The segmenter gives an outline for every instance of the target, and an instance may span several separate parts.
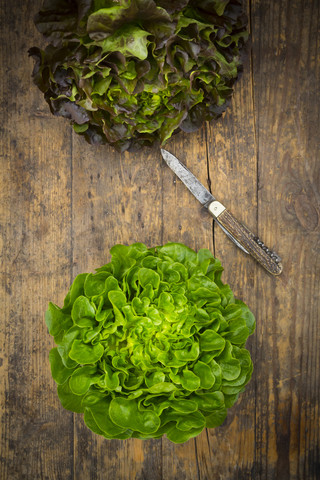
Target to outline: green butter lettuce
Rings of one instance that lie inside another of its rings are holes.
[[[84,136],[89,143],[96,144],[109,143],[121,151],[132,150],[157,142],[163,145],[175,133],[180,131],[191,132],[200,127],[204,121],[218,118],[225,109],[232,94],[232,88],[241,67],[240,52],[248,36],[246,29],[247,20],[239,0],[46,0],[35,19],[36,26],[49,42],[44,50],[34,47],[28,51],[35,61],[33,77],[35,83],[43,93],[52,113],[70,119],[75,131]]]
[[[253,367],[249,352],[243,346],[256,327],[254,316],[243,302],[235,299],[229,286],[221,282],[222,265],[206,248],[196,252],[182,244],[172,243],[149,249],[141,242],[129,246],[117,245],[111,249],[111,262],[91,273],[77,275],[66,297],[62,309],[50,302],[46,315],[46,324],[57,345],[50,353],[49,357],[53,379],[58,385],[58,395],[64,408],[84,415],[84,421],[92,431],[109,439],[146,438],[160,438],[165,434],[171,442],[182,443],[197,435],[204,429],[221,425],[226,417],[228,408],[233,405],[251,377]]]

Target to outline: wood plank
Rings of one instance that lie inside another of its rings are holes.
[[[257,429],[257,478],[270,479],[277,478],[314,479],[319,477],[319,337],[315,333],[319,327],[319,160],[319,106],[318,97],[320,76],[319,71],[319,1],[304,2],[296,0],[266,3],[259,0],[253,0],[252,5],[254,83],[259,159],[258,210],[259,233],[269,242],[276,242],[284,261],[284,271],[279,279],[264,278],[261,271],[257,272],[257,294],[260,298],[257,315],[260,319],[257,340],[256,375],[257,381]]]
[[[74,135],[73,146],[73,249],[74,275],[86,271],[92,271],[110,261],[109,249],[117,243],[128,244],[136,242],[143,242],[150,247],[161,243],[161,201],[159,153],[158,148],[133,153],[120,154],[108,146],[94,147],[85,143],[84,139]],[[123,441],[103,439],[91,432],[85,425],[80,415],[75,416],[75,479],[105,479],[106,475],[120,480],[132,478],[148,478],[161,479],[161,440],[149,440],[145,442],[135,439]]]
[[[229,108],[218,122],[209,124],[207,137],[208,147],[208,166],[212,192],[217,199],[228,208],[237,220],[245,224],[253,233],[257,233],[257,194],[256,190],[257,168],[255,137],[255,126],[252,90],[250,48],[244,57],[243,72],[234,87],[234,94]],[[252,378],[237,402],[228,412],[227,418],[223,425],[217,428],[208,430],[207,439],[202,439],[199,464],[202,472],[202,478],[241,479],[251,479],[255,453],[255,369]],[[256,293],[256,271],[260,268],[253,259],[244,253],[230,241],[222,230],[215,223],[214,235],[215,254],[221,261],[225,269],[222,280],[230,285],[236,298],[243,300],[256,316],[258,300]],[[247,345],[255,365],[256,340],[254,335],[248,339]]]
[[[212,223],[212,218],[187,189],[171,170],[162,162],[163,217],[162,227],[163,235],[163,243],[171,241],[184,243],[197,251],[201,248],[208,248],[213,252]],[[195,439],[191,439],[184,444],[178,445],[174,444],[167,439],[163,438],[163,479],[190,480],[201,478],[198,464],[199,458]],[[205,129],[203,128],[197,132],[190,134],[179,134],[166,145],[166,149],[178,157],[199,179],[202,183],[208,187],[207,165],[207,154]],[[204,430],[199,437],[207,438]]]
[[[57,397],[55,384],[51,378],[48,353],[53,344],[44,322],[44,314],[49,300],[62,301],[60,294],[70,282],[70,249],[69,241],[71,213],[69,192],[70,184],[70,134],[66,132],[63,123],[52,117],[41,95],[31,81],[33,62],[27,58],[27,48],[36,40],[35,35],[30,36],[29,32],[33,32],[32,13],[35,6],[34,2],[27,1],[22,4],[1,2],[1,40],[1,64],[3,68],[1,87],[1,154],[0,223],[2,243],[1,248],[1,290],[2,320],[0,348],[2,361],[0,398],[1,412],[1,429],[0,478],[13,480],[25,478],[44,479],[72,478],[72,438],[73,428],[72,415],[64,412]]]

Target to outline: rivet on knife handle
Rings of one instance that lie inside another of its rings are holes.
[[[277,254],[269,250],[260,239],[256,236],[245,226],[237,221],[229,211],[218,201],[213,201],[208,207],[208,209],[222,228],[235,242],[237,244],[241,246],[252,256],[270,273],[274,275],[279,275],[282,271],[281,259]]]

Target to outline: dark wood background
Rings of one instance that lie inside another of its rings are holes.
[[[53,117],[31,78],[33,63],[27,55],[27,49],[42,42],[33,25],[33,17],[41,1],[0,0],[1,131],[0,242],[1,259],[0,420],[1,435],[0,479],[129,480],[217,480],[256,479],[301,480],[320,479],[319,428],[320,345],[319,298],[320,241],[319,230],[319,184],[320,2],[316,0],[251,0],[248,4],[252,44],[230,108],[218,122],[206,125],[197,133],[177,136],[167,145],[230,209],[238,219],[244,222],[283,257],[284,272],[279,278],[273,278],[232,244],[195,200],[162,162],[158,149],[146,149],[134,154],[119,154],[109,147],[92,147],[74,133],[66,120]],[[248,342],[255,368],[251,382],[220,428],[208,430],[183,445],[176,445],[166,440],[106,440],[90,432],[80,416],[63,410],[58,400],[48,361],[48,353],[53,344],[44,322],[44,313],[50,300],[60,305],[76,273],[91,271],[109,261],[109,249],[114,244],[142,241],[151,246],[169,241],[183,241],[195,250],[204,247],[212,249],[225,267],[224,279],[256,315],[257,329]]]

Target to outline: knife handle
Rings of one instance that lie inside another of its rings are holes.
[[[282,270],[281,258],[276,253],[269,250],[260,239],[256,236],[245,226],[237,221],[233,215],[218,201],[213,201],[208,207],[209,211],[225,232],[238,245],[258,261],[267,271],[273,275],[277,275],[281,274]]]

